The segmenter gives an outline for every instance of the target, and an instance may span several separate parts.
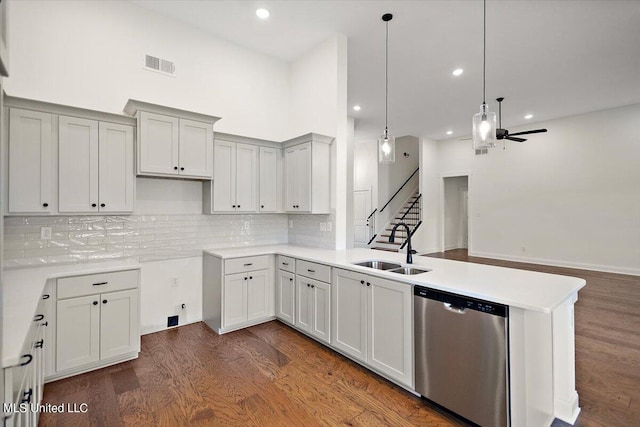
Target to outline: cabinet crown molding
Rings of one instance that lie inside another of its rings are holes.
[[[44,112],[59,115],[76,117],[113,123],[132,126],[136,125],[135,118],[120,114],[111,113],[70,106],[43,101],[17,97],[10,96],[5,93],[4,104],[5,107]]]
[[[129,99],[124,107],[123,111],[130,116],[136,116],[138,111],[143,111],[160,114],[168,115],[190,119],[196,121],[213,124],[222,118],[204,114],[175,108],[146,102],[132,99]]]
[[[308,142],[330,144],[334,141],[334,137],[324,135],[315,133],[308,133],[282,142],[282,147],[287,148],[291,146],[297,145]]]

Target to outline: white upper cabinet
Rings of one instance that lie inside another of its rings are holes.
[[[101,212],[134,212],[134,195],[135,181],[133,160],[134,154],[134,129],[130,126],[100,122],[99,127],[99,199]]]
[[[9,119],[9,194],[8,209],[9,213],[52,213],[53,188],[52,183],[53,144],[52,131],[52,114],[42,112],[11,108]]]
[[[216,133],[216,138],[214,144],[214,178],[212,182],[205,182],[203,186],[203,211],[208,214],[213,213],[277,212],[281,211],[278,201],[278,189],[281,182],[279,165],[281,154],[281,149],[277,147],[276,143],[233,135]],[[274,146],[258,145],[260,144],[270,144]]]
[[[136,166],[138,175],[147,176],[154,176],[177,177],[191,179],[212,180],[214,171],[213,140],[213,125],[220,118],[134,100],[129,100],[124,109],[125,113],[136,117],[138,121],[137,158]]]
[[[178,118],[155,114],[142,111],[139,116],[139,123],[138,162],[139,174],[147,173],[152,174],[164,174],[175,175],[179,174],[179,149],[178,145],[179,139],[179,120]]]
[[[98,212],[132,212],[134,201],[133,142],[133,129],[129,126],[84,119],[75,117],[59,116],[59,212],[77,213]]]
[[[330,213],[330,194],[331,146],[332,138],[315,134],[309,134],[283,142],[284,150],[284,167],[285,171],[284,178],[284,211],[292,213],[319,213],[326,214]]]
[[[259,212],[276,212],[280,210],[278,204],[278,162],[280,155],[280,149],[268,147],[260,147],[259,152]]]

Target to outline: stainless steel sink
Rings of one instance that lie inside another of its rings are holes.
[[[424,273],[431,271],[431,269],[423,269],[411,267],[400,267],[402,268],[398,268],[389,270],[390,272],[407,275],[414,275]]]
[[[399,264],[382,261],[374,260],[366,261],[354,263],[356,265],[375,269],[382,270],[390,270],[398,268],[402,266]]]

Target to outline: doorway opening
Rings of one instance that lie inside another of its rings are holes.
[[[455,249],[469,249],[469,176],[451,176],[449,177],[443,177],[444,211],[443,220],[443,248],[445,251]]]

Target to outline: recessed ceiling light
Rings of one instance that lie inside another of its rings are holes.
[[[524,116],[525,117],[523,118],[528,120],[532,118],[534,116],[531,114],[527,114]]]
[[[263,20],[268,18],[270,16],[270,12],[266,9],[262,8],[260,8],[256,10],[256,14],[258,18],[263,19]]]
[[[449,130],[445,133],[448,135],[452,135],[453,133],[453,131],[451,130]]]
[[[463,74],[464,70],[460,68],[456,69],[452,72],[453,77],[454,76],[459,76]]]
[[[360,109],[362,108],[358,105],[354,105],[356,106],[353,106],[353,110],[358,111],[362,110]]]

